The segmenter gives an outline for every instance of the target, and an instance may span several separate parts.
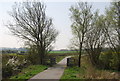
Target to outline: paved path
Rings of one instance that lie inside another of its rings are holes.
[[[59,81],[59,80],[61,77],[63,73],[66,66],[67,60],[67,58],[71,57],[69,56],[67,57],[66,57],[58,63],[52,67],[51,67],[44,71],[39,73],[27,81],[37,81],[35,80],[40,81]]]

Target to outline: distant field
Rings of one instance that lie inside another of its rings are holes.
[[[77,51],[51,51],[48,53],[77,53]]]

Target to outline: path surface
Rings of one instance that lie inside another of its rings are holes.
[[[36,81],[37,80],[37,81],[59,81],[59,79],[60,79],[63,73],[67,63],[67,58],[69,58],[71,56],[66,57],[58,63],[52,67],[50,67],[46,70],[42,72],[39,73],[27,81],[34,81],[34,80]],[[37,79],[35,80],[35,79]],[[53,80],[54,79],[54,80]]]

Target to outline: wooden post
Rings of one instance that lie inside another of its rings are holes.
[[[70,58],[67,58],[67,66],[69,66],[69,62]]]
[[[75,64],[75,59],[73,58],[67,58],[67,66],[70,67],[74,66],[75,65],[74,62]]]
[[[67,58],[67,64],[68,68],[70,66],[72,66],[72,58]]]
[[[52,65],[56,64],[56,58],[50,58],[50,65]]]

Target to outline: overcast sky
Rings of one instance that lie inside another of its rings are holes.
[[[47,16],[52,18],[53,20],[54,27],[59,31],[59,34],[56,40],[56,43],[54,45],[55,48],[53,49],[63,49],[67,48],[70,43],[70,39],[72,38],[72,34],[70,26],[72,24],[70,18],[70,14],[69,7],[70,9],[71,5],[75,5],[77,3],[75,2],[45,2],[46,6],[47,6],[46,11]],[[24,44],[23,44],[22,40],[18,38],[11,35],[10,36],[10,31],[7,29],[5,25],[11,20],[10,15],[9,17],[8,11],[11,11],[12,9],[12,4],[13,6],[14,2],[0,2],[0,47],[13,47],[11,48],[17,47],[17,48],[19,47],[23,47]],[[108,2],[90,2],[90,4],[93,4],[93,11],[97,9],[101,10],[100,11],[100,14],[104,14],[105,7],[108,7],[110,3]]]

